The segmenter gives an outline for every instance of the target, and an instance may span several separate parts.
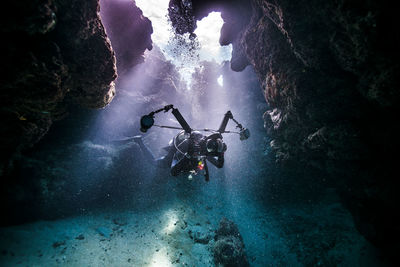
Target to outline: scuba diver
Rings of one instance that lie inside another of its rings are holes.
[[[225,115],[221,124],[218,130],[202,129],[201,131],[214,132],[207,136],[201,134],[199,130],[194,130],[190,127],[177,108],[174,108],[173,105],[168,105],[160,109],[152,112],[147,115],[142,116],[141,121],[141,131],[145,132],[153,126],[163,128],[178,129],[183,130],[175,136],[164,149],[168,154],[156,159],[151,151],[144,143],[140,135],[132,138],[140,147],[146,159],[159,168],[170,168],[172,177],[183,173],[188,175],[189,180],[196,174],[203,173],[207,182],[209,181],[209,174],[207,162],[211,163],[218,168],[222,168],[224,164],[224,154],[227,149],[227,145],[223,141],[222,133],[236,133],[240,135],[240,140],[244,140],[249,138],[250,134],[249,130],[245,128],[234,119],[232,114],[229,110]],[[154,114],[162,111],[167,112],[172,109],[173,114],[182,127],[182,128],[167,126],[154,125]],[[225,131],[229,119],[232,119],[240,130],[239,132]]]

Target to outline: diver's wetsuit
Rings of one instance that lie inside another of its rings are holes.
[[[175,146],[173,141],[166,149],[168,153],[164,156],[156,159],[150,150],[143,142],[141,138],[135,140],[139,145],[146,159],[150,161],[155,166],[161,168],[171,168],[171,176],[178,176],[180,173],[189,172],[196,169],[199,161],[196,156],[203,155],[207,155],[206,159],[218,168],[222,168],[224,164],[224,152],[208,152],[205,146],[205,141],[210,137],[205,137],[199,133],[193,133],[190,137],[180,142],[177,148]],[[192,156],[188,157],[187,158],[187,154]],[[185,153],[182,151],[188,151]]]

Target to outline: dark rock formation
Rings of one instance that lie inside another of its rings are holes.
[[[235,0],[233,1],[219,0],[193,1],[185,0],[171,0],[169,4],[169,16],[175,31],[179,34],[188,33],[192,35],[196,27],[196,21],[205,17],[212,11],[220,11],[224,22],[221,30],[220,45],[227,45],[232,43],[233,48],[231,63],[231,68],[236,71],[242,71],[249,63],[242,47],[239,42],[242,29],[248,24],[251,14],[251,7],[249,1]]]
[[[212,248],[213,253],[214,261],[217,266],[221,266],[219,265],[230,267],[249,266],[246,256],[245,251],[243,240],[236,225],[231,221],[223,217],[220,222],[219,227],[216,231],[215,242]]]
[[[87,108],[101,108],[109,104],[115,94],[114,81],[116,77],[115,56],[99,16],[99,0],[82,1],[72,0],[47,0],[45,1],[21,1],[14,3],[7,3],[3,9],[6,12],[11,12],[14,16],[1,16],[1,32],[3,39],[1,46],[3,53],[1,95],[1,114],[5,127],[0,128],[1,142],[0,175],[11,168],[12,158],[22,150],[35,144],[46,134],[53,122],[65,117],[74,105],[78,104]],[[152,30],[150,21],[142,16],[142,12],[130,1],[110,1],[104,0],[102,13],[107,30],[115,48],[120,74],[142,61],[145,48],[152,49],[150,37]],[[85,110],[81,110],[80,115],[85,116]]]
[[[116,77],[115,60],[109,43],[98,15],[98,0],[84,1],[72,0],[68,1],[58,0],[48,0],[46,1],[19,1],[5,4],[2,10],[14,16],[1,15],[1,32],[2,37],[1,48],[3,56],[1,71],[1,108],[0,113],[3,123],[0,133],[1,141],[0,176],[9,167],[10,159],[24,148],[31,146],[41,139],[48,130],[53,121],[64,117],[66,113],[65,103],[73,101],[86,107],[97,108],[103,107],[111,101],[114,95],[114,89],[113,82]]]
[[[233,43],[232,69],[239,70],[247,64],[242,55],[253,65],[260,79],[270,110],[265,113],[265,126],[272,139],[271,144],[277,163],[296,168],[315,168],[328,174],[341,195],[343,202],[352,213],[359,231],[374,244],[394,252],[399,249],[400,230],[397,226],[400,217],[395,213],[399,189],[397,180],[396,155],[400,147],[398,136],[400,129],[396,116],[399,112],[399,33],[395,28],[396,14],[390,4],[380,1],[369,1],[365,2],[348,0],[326,1],[253,0],[250,20],[243,19],[244,23],[234,27],[228,19],[233,12],[228,9],[233,6],[230,1],[200,1],[192,0],[194,19],[199,19],[211,10],[220,10],[225,21],[221,39],[222,44]],[[248,1],[235,1],[245,7]]]
[[[0,225],[17,224],[40,219],[54,219],[95,209],[99,207],[104,208],[112,206],[135,205],[132,195],[143,189],[143,178],[149,175],[153,168],[151,165],[147,166],[141,155],[139,147],[133,142],[116,142],[124,137],[140,134],[139,129],[140,114],[137,110],[149,112],[180,98],[178,91],[183,91],[183,85],[173,64],[165,60],[160,50],[156,47],[147,55],[145,64],[139,65],[141,79],[133,79],[125,83],[121,82],[114,100],[106,109],[96,110],[87,110],[80,108],[69,109],[69,116],[54,123],[49,131],[34,148],[23,151],[14,163],[15,167],[9,174],[0,190],[0,212],[7,215]],[[150,143],[162,143],[160,134],[147,134],[146,140]],[[162,147],[167,144],[173,133],[166,135]],[[155,187],[150,190],[145,190],[147,195],[156,192]],[[166,181],[164,173],[163,178],[159,185]],[[160,199],[159,195],[153,199]]]
[[[143,54],[146,49],[152,50],[151,34],[153,31],[151,23],[148,18],[144,17],[142,11],[136,7],[134,1],[126,1],[100,0],[100,4],[101,8],[100,13],[107,35],[111,41],[112,47],[115,52],[117,63],[118,75],[122,75],[136,65],[144,61]]]
[[[395,196],[398,189],[395,175],[395,154],[399,146],[398,137],[399,127],[393,123],[397,110],[399,80],[394,74],[400,65],[393,59],[398,58],[398,50],[387,44],[399,43],[398,34],[389,31],[391,22],[394,18],[385,5],[371,1],[364,5],[356,1],[324,2],[320,1],[306,2],[277,1],[273,3],[268,1],[256,1],[254,13],[251,21],[242,37],[241,42],[250,61],[254,66],[262,82],[266,99],[271,108],[265,115],[265,125],[273,140],[271,144],[278,162],[296,161],[305,166],[312,166],[325,171],[330,174],[345,204],[353,214],[359,230],[364,236],[378,246],[388,249],[393,249],[400,235],[399,229],[395,225],[398,220],[393,212],[395,208]],[[385,40],[385,43],[378,43],[378,39]]]
[[[1,190],[1,212],[7,215],[7,220],[3,220],[2,224],[11,224],[38,219],[51,219],[78,212],[106,199],[108,195],[125,196],[119,184],[129,192],[137,185],[125,182],[132,180],[120,175],[115,178],[109,170],[121,168],[127,164],[131,167],[141,161],[133,161],[132,154],[138,151],[131,147],[106,147],[86,140],[95,136],[89,134],[88,128],[95,117],[101,117],[102,112],[88,109],[105,107],[113,98],[115,93],[114,82],[116,75],[116,66],[114,54],[98,14],[99,10],[98,0],[82,1],[48,0],[50,1],[25,1],[7,4],[4,10],[16,11],[13,17],[1,16],[1,32],[4,37],[1,46],[3,53],[1,96],[1,113],[4,127],[0,127],[1,145],[0,174],[5,181]],[[132,20],[127,34],[133,33],[131,26],[137,30],[143,26],[144,31],[129,39],[129,51],[125,51],[118,44],[118,39],[112,38],[118,50],[115,56],[126,59],[119,70],[127,69],[143,61],[142,54],[150,42],[151,24],[129,0],[131,7],[120,19],[126,21]],[[83,185],[79,182],[82,177],[102,180],[104,186],[93,183]],[[148,105],[148,101],[135,96],[132,105]],[[45,134],[44,142],[35,145],[35,149],[27,149],[42,139]],[[171,66],[159,63],[160,71]],[[110,191],[106,187],[118,188],[115,194]],[[115,26],[115,21],[108,19],[108,23]],[[166,84],[177,80],[170,77]],[[122,98],[128,96],[123,92],[119,92]],[[135,176],[131,173],[124,172],[128,177]],[[115,182],[117,186],[109,185]],[[171,91],[165,90],[172,96]],[[52,129],[47,133],[52,124]]]

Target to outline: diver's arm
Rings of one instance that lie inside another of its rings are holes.
[[[224,164],[224,155],[222,152],[221,154],[216,157],[218,158],[216,158],[213,156],[207,156],[207,160],[212,163],[212,164],[218,168],[222,168]]]

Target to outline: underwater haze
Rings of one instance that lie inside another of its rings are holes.
[[[9,191],[15,198],[8,203],[7,216],[0,229],[0,266],[270,266],[386,266],[377,250],[357,230],[351,214],[342,204],[334,187],[324,173],[306,167],[281,168],[275,161],[270,143],[272,138],[264,127],[263,115],[269,108],[256,71],[251,65],[240,72],[231,70],[232,45],[222,46],[218,43],[223,22],[220,12],[211,12],[197,23],[195,37],[176,33],[168,19],[168,1],[136,1],[135,3],[152,23],[153,32],[151,49],[147,48],[141,59],[133,64],[119,60],[129,48],[131,39],[124,44],[124,33],[111,28],[131,13],[127,7],[135,1],[121,0],[100,0],[100,15],[110,42],[115,51],[118,76],[115,82],[116,95],[105,108],[88,110],[68,103],[69,116],[55,123],[39,143],[25,151],[18,166],[18,177],[26,186],[11,187]],[[141,117],[171,104],[178,109],[191,127],[206,136],[218,129],[226,113],[232,111],[234,120],[229,120],[223,140],[227,146],[222,169],[208,163],[210,181],[199,171],[172,176],[169,168],[158,168],[145,154],[133,137],[140,135],[144,144],[158,158],[167,154],[166,147],[181,130],[158,126],[182,127],[170,111],[154,114],[155,125],[145,132],[140,131]],[[241,140],[237,123],[250,130],[250,138]]]

